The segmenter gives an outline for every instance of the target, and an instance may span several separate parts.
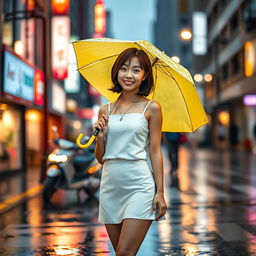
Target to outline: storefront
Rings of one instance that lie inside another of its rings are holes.
[[[246,132],[245,130],[248,140],[248,147],[253,149],[253,152],[256,153],[256,94],[251,94],[253,93],[245,95],[244,94],[243,100],[244,110],[247,121],[246,124]]]
[[[39,169],[41,164],[42,150],[42,127],[43,115],[41,111],[34,109],[27,109],[25,113],[25,117],[26,137],[26,156],[27,164],[28,168],[37,168]]]
[[[31,167],[39,167],[42,150],[42,139],[40,135],[42,128],[42,116],[43,94],[44,80],[41,71],[36,69],[29,63],[16,54],[10,49],[5,46],[3,56],[3,88],[0,100],[0,127],[1,131],[0,138],[0,159],[1,163],[0,168],[1,171],[8,171],[12,170],[21,171]]]
[[[219,144],[219,138],[223,136],[222,143],[225,148],[236,146],[238,148],[245,150],[251,150],[255,148],[256,139],[254,134],[254,130],[256,126],[256,94],[250,93],[244,95],[228,101],[220,106],[214,111],[213,115],[214,131],[213,129],[214,135],[214,143],[217,147]]]
[[[21,170],[22,166],[22,146],[21,144],[23,135],[22,128],[22,122],[23,110],[16,105],[5,102],[7,101],[0,100],[0,131],[1,129],[0,138],[0,172],[8,170]]]
[[[27,107],[26,109],[25,116],[26,138],[26,157],[28,168],[40,168],[43,148],[42,149],[43,141],[42,135],[43,125],[43,114],[42,112],[44,96],[44,77],[43,72],[38,69],[35,69],[34,84],[34,93],[33,106]]]

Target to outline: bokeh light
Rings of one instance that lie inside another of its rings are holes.
[[[195,74],[194,76],[194,80],[197,82],[202,82],[203,78],[204,77],[200,74]]]
[[[174,56],[170,58],[172,59],[172,60],[178,63],[180,63],[180,58],[178,56]]]
[[[210,74],[205,74],[204,76],[204,80],[207,82],[211,82],[213,78],[214,77]]]
[[[221,111],[219,114],[219,120],[221,123],[222,124],[225,126],[228,126],[229,124],[230,116],[229,118],[229,113],[226,111]]]
[[[183,29],[182,31],[181,29],[180,35],[181,39],[186,40],[191,40],[192,36],[192,32],[188,29]]]

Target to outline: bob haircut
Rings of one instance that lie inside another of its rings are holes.
[[[141,66],[145,73],[146,77],[144,81],[142,81],[140,86],[137,95],[146,96],[148,96],[152,89],[154,84],[153,74],[152,70],[152,66],[149,58],[147,54],[142,50],[140,50],[136,48],[128,48],[121,53],[116,60],[112,68],[111,73],[111,77],[113,84],[113,88],[109,89],[110,90],[118,93],[122,92],[122,88],[119,83],[118,80],[118,73],[123,64],[128,60],[129,60],[133,57],[137,57],[139,60]]]

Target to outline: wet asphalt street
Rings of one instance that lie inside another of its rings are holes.
[[[199,150],[194,153],[183,147],[180,152],[179,189],[169,186],[170,181],[168,173],[169,167],[169,160],[164,157],[165,175],[165,191],[168,208],[165,221],[153,223],[140,249],[138,256],[185,255],[227,255],[231,256],[256,255],[256,156],[249,153],[236,152]],[[103,225],[97,223],[98,203],[97,199],[88,199],[83,195],[83,202],[79,204],[76,201],[75,192],[57,192],[52,200],[53,204],[48,209],[44,209],[40,195],[16,207],[0,216],[0,256],[18,255],[23,256],[38,255],[97,255],[101,256],[114,255],[107,234]]]

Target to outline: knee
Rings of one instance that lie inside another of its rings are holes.
[[[135,256],[135,254],[131,252],[132,251],[128,248],[123,246],[119,246],[119,244],[117,247],[116,256]]]

